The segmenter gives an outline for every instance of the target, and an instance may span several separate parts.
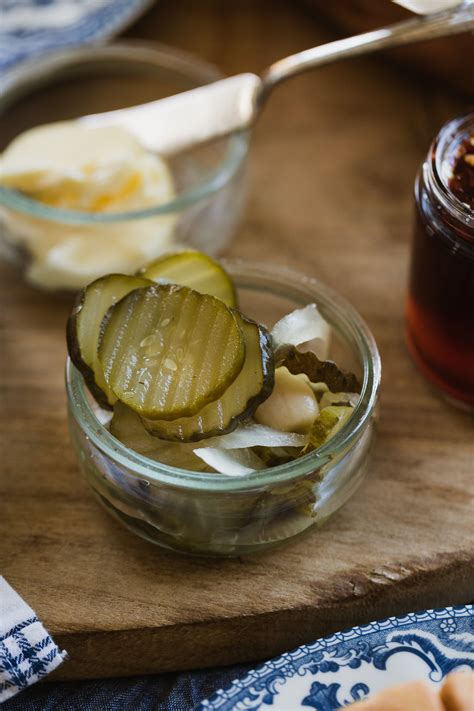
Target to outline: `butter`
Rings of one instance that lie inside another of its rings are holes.
[[[37,201],[55,208],[78,211],[95,215],[133,211],[159,206],[172,200],[176,195],[172,175],[166,162],[159,156],[146,152],[134,138],[121,128],[86,128],[74,122],[60,122],[29,130],[15,139],[6,149],[0,159],[0,185],[17,190]],[[27,278],[36,285],[51,289],[77,289],[104,274],[112,272],[133,272],[167,248],[173,240],[176,216],[168,215],[99,224],[68,224],[40,218],[4,208],[1,215],[5,224],[6,240],[27,250],[30,259],[26,274]]]

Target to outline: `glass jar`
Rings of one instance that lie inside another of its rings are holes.
[[[118,272],[131,273],[175,244],[188,245],[212,254],[218,253],[229,244],[241,216],[245,198],[245,168],[248,149],[248,133],[241,132],[171,156],[166,159],[174,187],[174,198],[155,204],[149,197],[145,207],[126,211],[90,212],[59,208],[33,199],[16,191],[0,186],[0,255],[19,266],[28,281],[37,287],[54,291],[75,291],[105,273]],[[82,115],[107,111],[158,99],[214,81],[222,76],[216,68],[184,52],[156,44],[133,41],[107,45],[73,49],[22,64],[5,76],[0,94],[0,152],[18,135],[39,124],[72,119]]]
[[[106,509],[136,534],[167,548],[196,555],[235,556],[277,545],[326,520],[353,495],[365,476],[375,434],[375,417],[381,369],[377,347],[369,329],[352,307],[334,292],[317,281],[286,269],[250,265],[240,262],[223,262],[235,280],[242,312],[252,318],[271,325],[291,310],[315,302],[333,330],[330,357],[345,369],[355,372],[362,384],[362,390],[352,416],[332,439],[317,450],[289,463],[259,471],[244,477],[186,471],[168,466],[139,455],[114,438],[100,420],[100,414],[87,392],[82,377],[69,361],[67,367],[67,389],[70,431],[81,469],[96,496]]]
[[[467,142],[474,140],[474,112],[451,121],[444,125],[434,141],[418,175],[415,186],[416,215],[411,260],[411,267],[406,308],[407,338],[410,351],[424,374],[447,395],[452,402],[468,409],[474,409],[474,212],[471,205],[460,199],[453,187],[453,171]]]

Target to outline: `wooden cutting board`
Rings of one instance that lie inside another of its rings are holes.
[[[353,302],[367,320],[379,344],[384,368],[378,440],[369,477],[354,499],[323,528],[279,550],[234,560],[193,559],[167,553],[131,535],[99,508],[80,476],[68,441],[63,384],[64,326],[70,304],[29,289],[5,264],[0,271],[1,360],[0,481],[0,571],[38,613],[59,644],[68,650],[71,659],[58,670],[57,678],[83,678],[191,668],[262,659],[335,630],[411,610],[469,602],[474,593],[473,419],[447,406],[430,389],[412,363],[404,343],[402,311],[408,260],[414,174],[438,125],[464,105],[441,87],[430,87],[395,72],[375,60],[362,60],[300,78],[276,93],[260,122],[252,145],[249,207],[231,252],[248,259],[273,260],[321,277]],[[290,3],[261,2],[257,6],[236,1],[228,4],[200,3],[198,15],[184,2],[159,4],[134,31],[135,36],[151,36],[199,52],[229,72],[261,67],[277,57],[329,38],[323,29]]]

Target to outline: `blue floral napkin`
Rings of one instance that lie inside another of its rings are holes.
[[[67,656],[66,652],[59,649],[34,612],[7,582],[4,578],[0,577],[0,703],[1,703],[48,674],[61,664]]]
[[[67,0],[0,0],[0,72],[4,72],[23,60],[55,51],[108,39],[121,31],[140,16],[151,4],[153,0]]]

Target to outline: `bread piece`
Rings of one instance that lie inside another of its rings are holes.
[[[474,672],[470,671],[464,672],[456,672],[448,675],[441,689],[440,695],[446,711],[474,711]]]
[[[426,683],[417,681],[396,687],[390,688],[380,692],[371,698],[354,704],[350,706],[351,711],[444,711],[442,704],[436,690],[430,687]]]

